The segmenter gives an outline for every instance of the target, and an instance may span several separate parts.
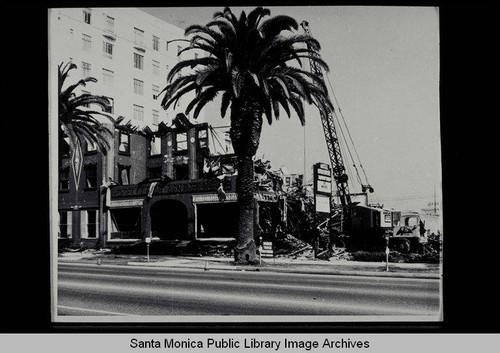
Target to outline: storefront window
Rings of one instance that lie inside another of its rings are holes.
[[[59,235],[58,233],[59,238],[71,238],[72,220],[72,211],[59,211]]]

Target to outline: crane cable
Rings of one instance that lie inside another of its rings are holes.
[[[370,185],[365,171],[358,153],[347,125],[341,109],[334,91],[330,80],[329,75],[325,75],[327,78],[329,86],[340,114],[344,123],[345,127],[353,148],[358,160],[361,169],[362,169],[367,185]],[[359,183],[363,185],[355,162],[351,154],[351,158],[354,164],[353,164],[357,174]],[[345,137],[341,128],[341,130],[343,136],[345,140]],[[335,116],[338,120],[336,113]],[[347,144],[347,139],[346,141],[346,146]],[[340,122],[339,125],[340,127]]]
[[[356,171],[357,176],[359,184],[362,184],[360,178],[355,162],[349,147],[346,140],[344,132],[337,115],[335,111],[333,111],[333,114],[337,123],[337,125],[340,131],[342,138],[344,142],[343,146],[348,152],[350,157],[353,162],[353,166]],[[352,171],[351,171],[347,168],[346,167],[346,172],[347,172],[349,178],[352,178]],[[348,165],[345,166],[347,167]]]
[[[351,165],[353,166],[356,173],[357,179],[360,184],[363,185],[360,176],[356,163],[349,148],[348,143],[339,120],[337,114],[335,114],[335,118],[336,120],[342,135],[345,146],[349,153],[349,155],[353,164]],[[347,130],[347,125],[346,128]]]

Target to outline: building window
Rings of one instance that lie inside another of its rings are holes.
[[[92,141],[86,141],[85,146],[85,151],[86,153],[90,152],[94,152],[97,151],[97,147],[95,143]]]
[[[160,63],[157,61],[153,60],[153,73],[155,76],[159,76],[160,74]]]
[[[150,142],[149,147],[150,145],[149,152],[150,152],[149,155],[152,156],[160,155],[161,153],[161,139],[159,138],[153,138],[155,139],[151,139]]]
[[[137,28],[134,28],[134,40],[135,44],[137,44],[143,46],[144,44],[144,31]]]
[[[133,115],[134,119],[142,121],[144,121],[144,106],[134,105],[134,110]]]
[[[157,100],[157,99],[159,95],[159,86],[155,85],[152,85],[153,99],[156,100]]]
[[[84,22],[88,24],[91,24],[91,11],[90,9],[87,9],[83,10],[83,12]]]
[[[112,59],[113,55],[113,44],[107,41],[103,41],[103,52],[104,56],[110,59]]]
[[[118,151],[121,153],[129,154],[130,152],[130,136],[129,134],[124,132],[120,132],[119,141],[119,146]]]
[[[119,163],[118,167],[119,177],[119,184],[124,185],[129,185],[130,183],[130,166],[120,165]]]
[[[175,180],[188,180],[189,178],[189,169],[188,164],[182,164],[178,165],[174,165],[175,175]]]
[[[59,178],[59,190],[61,191],[65,191],[69,190],[69,167],[65,167],[60,169]]]
[[[97,210],[88,210],[84,213],[86,213],[86,234],[81,234],[84,236],[82,237],[93,238],[97,238],[98,229],[98,225]]]
[[[59,211],[59,230],[58,237],[61,238],[71,238],[72,224],[72,211]]]
[[[114,33],[114,18],[109,16],[106,16],[106,30],[111,33]]]
[[[158,51],[159,51],[159,37],[153,35],[153,50]]]
[[[148,168],[148,178],[151,179],[160,179],[162,175],[161,168],[162,167],[152,167]]]
[[[177,152],[187,151],[187,133],[183,132],[185,133],[177,133],[176,136],[176,148]]]
[[[82,40],[83,50],[89,52],[87,51],[91,51],[91,36],[85,35],[87,34],[82,34]]]
[[[91,95],[91,93],[87,91],[82,90],[81,93],[81,95]],[[90,104],[88,103],[84,103],[86,104],[82,104],[82,106],[89,108],[90,108]]]
[[[84,78],[86,78],[91,76],[91,64],[84,62],[82,62],[82,74]]]
[[[152,110],[153,123],[154,125],[158,125],[159,123],[159,111],[157,110]]]
[[[205,129],[198,131],[198,138],[199,148],[204,148],[208,147],[208,137],[207,130]]]
[[[144,68],[144,56],[140,55],[141,54],[134,53],[134,68],[140,69],[143,70]]]
[[[134,93],[140,95],[144,95],[144,82],[140,80],[136,79],[134,79]]]
[[[69,137],[66,136],[62,139],[60,147],[62,150],[62,155],[65,157],[69,156],[70,152]]]
[[[85,173],[86,184],[85,184],[87,189],[93,189],[97,188],[97,165],[95,164],[89,164],[84,167]]]
[[[103,105],[102,110],[102,111],[106,113],[114,114],[114,99],[109,97],[106,97],[108,100],[110,104],[108,106],[104,107]]]
[[[222,166],[222,174],[229,175],[231,175],[235,173],[235,167],[233,163],[223,163]]]
[[[103,73],[103,84],[109,87],[113,87],[114,85],[114,72],[103,68],[102,75]]]

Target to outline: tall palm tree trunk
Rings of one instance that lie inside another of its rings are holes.
[[[259,143],[262,125],[262,110],[257,102],[259,101],[249,92],[241,92],[240,98],[233,101],[231,112],[231,129],[230,134],[237,159],[237,169],[238,173],[236,189],[238,198],[239,219],[238,234],[238,240],[235,249],[235,263],[257,263],[256,247],[254,239],[254,217],[255,213],[254,200],[255,185],[254,182],[254,169],[252,157],[256,154]]]
[[[252,157],[245,156],[243,157],[238,157],[238,172],[236,189],[238,197],[238,205],[239,217],[238,222],[238,242],[235,249],[235,261],[238,263],[252,263],[257,262],[256,247],[254,239],[254,216],[255,212],[254,201],[253,164]]]

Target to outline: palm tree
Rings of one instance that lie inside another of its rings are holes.
[[[239,213],[238,243],[235,248],[235,259],[237,263],[256,262],[256,249],[254,239],[254,208],[253,157],[258,149],[264,114],[270,125],[274,119],[280,119],[280,105],[290,118],[290,107],[294,110],[301,123],[305,123],[304,102],[315,105],[321,110],[333,108],[327,94],[327,90],[321,78],[302,68],[302,59],[311,59],[327,71],[328,67],[318,54],[320,47],[318,41],[306,34],[297,34],[298,24],[293,18],[286,16],[277,16],[262,20],[270,11],[259,6],[247,15],[243,11],[238,19],[229,8],[214,14],[214,19],[204,26],[192,25],[185,30],[185,36],[190,36],[190,46],[182,51],[201,50],[205,52],[206,56],[179,62],[172,69],[168,75],[168,83],[162,103],[164,109],[177,104],[179,98],[189,92],[194,92],[195,96],[186,107],[186,115],[193,111],[193,119],[197,118],[202,108],[222,92],[221,107],[222,118],[230,105],[230,135],[237,159],[237,189]]]
[[[114,119],[101,111],[96,111],[86,108],[93,104],[97,105],[103,108],[108,108],[110,104],[109,100],[102,96],[97,96],[89,94],[82,94],[78,96],[74,92],[77,87],[84,86],[89,82],[94,83],[98,81],[92,77],[85,78],[63,89],[63,87],[68,76],[69,71],[78,67],[73,63],[61,63],[58,67],[59,80],[58,84],[59,110],[59,155],[61,160],[66,137],[67,136],[71,154],[80,149],[84,140],[88,143],[92,144],[105,155],[110,146],[107,140],[108,136],[113,137],[113,132],[97,119],[95,115],[105,117],[114,123]]]

